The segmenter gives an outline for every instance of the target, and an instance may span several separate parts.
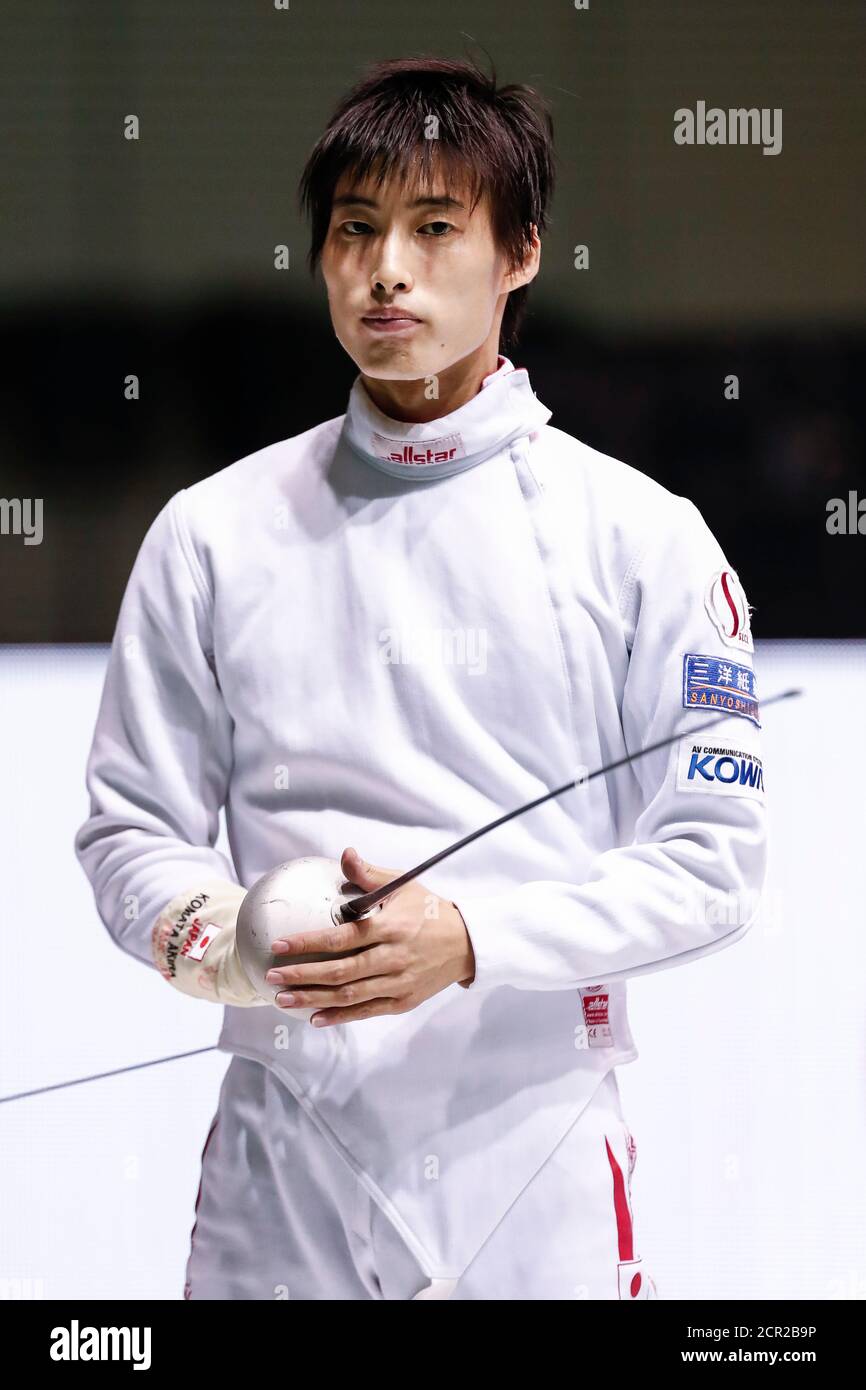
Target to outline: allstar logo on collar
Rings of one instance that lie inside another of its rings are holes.
[[[371,433],[370,451],[379,459],[393,463],[421,466],[446,463],[467,456],[462,435],[458,432],[434,440],[419,442],[411,442],[389,438],[377,433]]]

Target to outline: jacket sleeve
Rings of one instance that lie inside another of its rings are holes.
[[[155,518],[143,540],[125,590],[112,643],[86,773],[91,812],[75,835],[75,853],[92,887],[99,917],[116,943],[129,954],[156,968],[151,952],[151,929],[161,909],[179,893],[209,877],[238,882],[229,862],[213,848],[219,829],[219,809],[225,802],[232,755],[231,720],[221,696],[213,662],[209,594],[186,528],[183,490],[174,495]]]
[[[600,853],[585,882],[543,881],[524,883],[496,896],[456,898],[475,952],[476,969],[470,990],[506,984],[522,989],[553,990],[611,981],[682,964],[736,941],[751,925],[759,908],[766,867],[765,803],[748,605],[733,571],[698,510],[684,498],[677,498],[671,522],[648,541],[623,582],[620,610],[630,654],[620,713],[626,754],[726,713],[715,727],[643,757],[613,775],[638,781],[632,842]]]

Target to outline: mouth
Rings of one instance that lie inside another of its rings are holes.
[[[373,332],[394,333],[407,332],[420,326],[421,321],[410,315],[363,315],[361,321],[364,326]]]

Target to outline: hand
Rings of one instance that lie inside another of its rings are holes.
[[[412,881],[388,896],[368,918],[272,941],[273,955],[359,951],[335,960],[274,967],[266,976],[269,983],[285,986],[288,992],[278,992],[275,1002],[279,1008],[326,1006],[309,1020],[315,1027],[408,1011],[453,983],[470,983],[475,971],[474,953],[463,918],[454,904]],[[351,847],[341,856],[341,868],[347,880],[366,893],[393,880],[401,872],[367,864]]]

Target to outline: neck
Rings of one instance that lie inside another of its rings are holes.
[[[477,395],[485,378],[497,370],[498,356],[497,346],[488,340],[466,357],[437,374],[410,380],[386,379],[361,374],[361,380],[374,405],[385,415],[394,420],[406,423],[426,423],[447,416]],[[430,390],[432,382],[436,382],[436,393],[431,400]]]

